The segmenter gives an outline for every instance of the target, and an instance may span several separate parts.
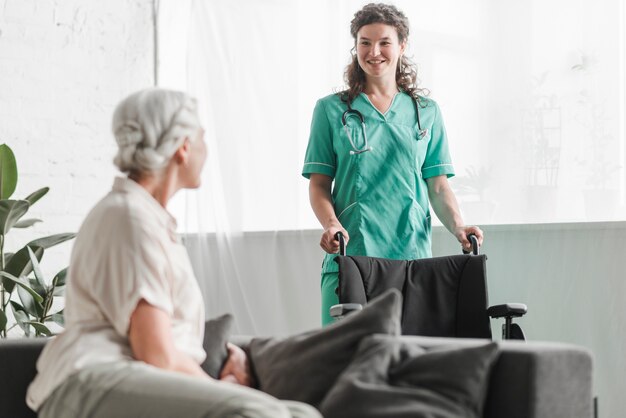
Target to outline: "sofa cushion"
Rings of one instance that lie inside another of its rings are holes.
[[[205,328],[203,346],[207,356],[201,366],[205,372],[214,378],[219,379],[219,375],[224,364],[228,356],[226,345],[230,338],[233,316],[230,314],[225,314],[221,316],[205,322]]]
[[[327,327],[281,339],[266,338],[262,339],[257,338],[252,340],[248,348],[252,369],[261,390],[278,398],[305,402],[317,407],[337,378],[350,362],[362,338],[372,334],[381,334],[400,335],[401,295],[395,288],[373,300],[358,313],[354,313]]]
[[[475,418],[481,417],[487,389],[489,372],[498,354],[497,343],[487,343],[476,347],[462,348],[443,347],[426,350],[417,345],[408,344],[402,339],[381,335],[376,335],[363,340],[354,359],[322,402],[320,409],[326,418],[355,418],[452,417]]]

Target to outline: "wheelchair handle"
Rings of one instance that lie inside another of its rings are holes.
[[[339,254],[343,256],[346,256],[346,251],[345,238],[342,232],[341,233],[340,231],[335,234],[335,240],[336,238],[339,242],[339,248],[340,246],[339,253]]]
[[[478,239],[475,234],[470,234],[466,237],[471,243],[472,244],[472,248],[471,253],[474,255],[479,255],[479,248]],[[463,249],[463,254],[470,254],[470,251]]]

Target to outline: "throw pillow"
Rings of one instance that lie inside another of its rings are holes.
[[[481,417],[487,389],[489,372],[498,354],[498,345],[493,343],[466,348],[443,347],[427,351],[400,338],[392,338],[388,336],[374,336],[363,340],[353,361],[341,376],[323,401],[320,410],[326,418],[475,418]]]
[[[226,345],[230,337],[230,331],[232,326],[233,318],[232,314],[225,314],[221,316],[205,322],[205,328],[203,346],[207,356],[201,366],[203,370],[213,378],[219,379],[219,375],[224,364],[228,357],[228,353]]]
[[[366,305],[363,310],[349,315],[333,324],[324,328],[281,339],[253,339],[248,349],[252,369],[260,389],[280,399],[301,401],[317,407],[343,370],[348,366],[362,338],[375,333],[384,334],[399,335],[401,314],[401,295],[399,291],[392,289]]]

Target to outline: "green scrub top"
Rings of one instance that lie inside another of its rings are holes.
[[[454,172],[449,153],[446,132],[438,105],[428,98],[420,98],[419,113],[421,127],[429,131],[420,138],[413,98],[401,91],[394,98],[387,112],[383,114],[376,109],[363,92],[353,100],[351,106],[362,113],[366,126],[367,138],[371,151],[350,154],[353,148],[342,124],[342,116],[348,107],[336,93],[319,100],[315,106],[302,175],[308,179],[312,173],[324,174],[334,179],[332,195],[336,216],[350,236],[347,254],[405,260],[431,257],[431,222],[426,178],[442,175],[453,176]],[[364,148],[363,130],[359,118],[352,115],[347,118],[348,129],[357,148]],[[334,254],[326,254],[322,267],[322,273],[338,272]]]

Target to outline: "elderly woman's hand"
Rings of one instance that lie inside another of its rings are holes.
[[[246,353],[239,347],[231,343],[227,343],[227,347],[229,354],[228,358],[220,374],[220,380],[231,382],[250,387],[253,386],[253,379],[250,370],[250,365]]]

